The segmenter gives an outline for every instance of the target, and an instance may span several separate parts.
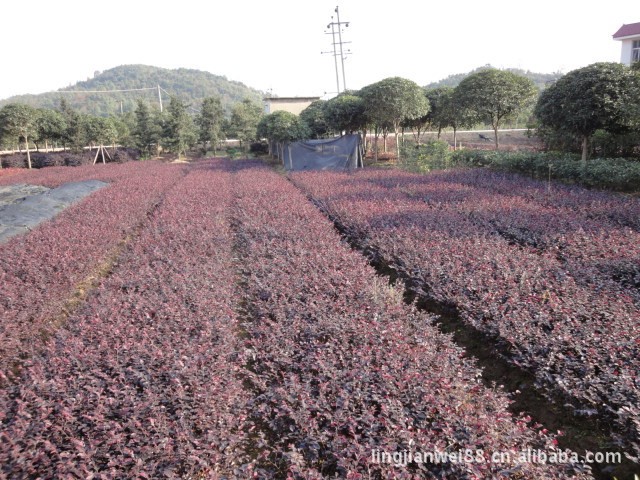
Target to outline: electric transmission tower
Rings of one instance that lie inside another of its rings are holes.
[[[338,56],[340,59],[341,70],[342,76],[342,91],[346,90],[346,77],[344,63],[346,56],[352,54],[349,49],[345,50],[342,46],[352,42],[343,41],[342,38],[343,27],[349,27],[349,21],[340,21],[339,8],[337,5],[334,11],[337,17],[331,16],[331,21],[326,28],[325,34],[332,35],[332,51],[320,52],[323,54],[333,54],[335,68],[337,93],[341,93],[340,83],[340,79],[338,63]]]

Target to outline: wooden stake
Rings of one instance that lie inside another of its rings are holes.
[[[114,161],[113,160],[109,153],[107,148],[105,147],[103,147],[104,152],[110,160],[110,161]]]

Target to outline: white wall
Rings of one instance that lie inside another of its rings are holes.
[[[633,39],[626,39],[621,41],[622,46],[621,47],[621,57],[620,62],[626,65],[630,65],[631,61],[632,49]]]
[[[272,113],[279,110],[286,111],[298,115],[307,107],[313,102],[309,101],[300,101],[292,100],[290,101],[278,101],[268,102],[265,109],[266,113]]]

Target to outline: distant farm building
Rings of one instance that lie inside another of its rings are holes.
[[[263,99],[264,103],[264,107],[265,115],[277,111],[286,111],[298,115],[313,102],[320,99],[320,97],[268,97]]]
[[[631,24],[624,25],[613,35],[613,39],[622,42],[621,53],[621,63],[628,65],[630,65],[636,62],[640,61],[640,22]]]

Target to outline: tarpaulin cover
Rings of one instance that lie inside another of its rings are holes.
[[[308,140],[291,143],[284,147],[284,165],[287,170],[344,170],[353,169],[363,166],[360,151],[360,136],[356,134],[350,134],[330,139]]]

